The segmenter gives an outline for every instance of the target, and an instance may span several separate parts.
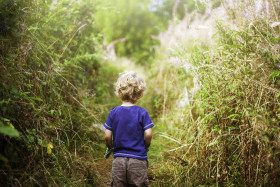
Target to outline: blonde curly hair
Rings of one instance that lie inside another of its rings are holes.
[[[133,71],[128,71],[130,72],[124,72],[120,74],[120,76],[115,84],[115,94],[124,101],[130,102],[134,104],[135,103],[141,98],[146,88],[146,85],[144,80]]]

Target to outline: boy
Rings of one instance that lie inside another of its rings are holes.
[[[122,105],[112,108],[104,126],[106,128],[105,133],[105,138],[107,147],[113,150],[114,158],[112,168],[112,179],[111,186],[117,187],[130,186],[148,186],[149,182],[147,176],[148,165],[147,154],[147,150],[150,145],[152,137],[152,130],[153,124],[148,113],[144,108],[134,105],[142,96],[146,86],[142,78],[138,76],[135,72],[132,71],[121,74],[115,85],[116,89],[115,91],[116,95],[122,99]],[[113,145],[112,142],[112,136],[113,138]]]

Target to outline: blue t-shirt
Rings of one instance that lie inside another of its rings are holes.
[[[128,157],[137,159],[142,160],[147,160],[147,152],[145,148],[144,137],[144,131],[154,126],[150,117],[146,109],[138,106],[132,105],[134,106],[118,106],[112,109],[111,110],[108,117],[106,122],[104,125],[105,128],[112,131],[113,135],[114,157]]]

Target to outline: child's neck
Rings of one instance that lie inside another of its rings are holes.
[[[134,104],[130,102],[124,101],[122,101],[122,105],[120,106],[134,106]]]

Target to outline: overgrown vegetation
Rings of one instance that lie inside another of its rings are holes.
[[[198,8],[198,12],[203,14],[205,12],[205,8],[199,1],[189,0],[176,1],[174,0],[164,0],[160,1],[154,0],[137,0],[133,1],[121,0],[106,0],[99,3],[96,15],[96,19],[97,25],[101,28],[105,35],[106,42],[109,44],[114,45],[117,55],[129,57],[136,61],[137,63],[148,66],[153,61],[155,53],[155,46],[159,44],[157,36],[168,28],[169,20],[175,19],[175,20],[183,18],[186,12],[191,12]]]
[[[263,2],[260,7],[254,0],[244,2],[236,2],[224,6],[231,19],[219,20],[216,25],[216,33],[211,40],[199,41],[191,48],[183,44],[179,47],[173,48],[171,55],[173,59],[172,63],[187,69],[187,74],[191,74],[194,78],[193,84],[188,84],[189,95],[191,95],[191,87],[200,89],[191,97],[187,97],[189,102],[182,106],[170,105],[168,114],[161,123],[163,127],[169,128],[166,141],[171,141],[178,145],[164,155],[165,165],[160,168],[159,176],[165,179],[158,184],[165,184],[183,186],[213,185],[238,186],[279,186],[280,171],[279,148],[280,144],[279,133],[279,97],[280,93],[279,86],[279,25],[278,21],[280,6],[278,1]],[[164,81],[161,85],[165,88]]]
[[[149,176],[153,186],[279,186],[280,171],[279,84],[279,48],[279,19],[280,5],[277,0],[261,1],[206,1],[188,0],[136,1],[130,2],[122,0],[104,1],[85,0],[81,1],[64,0],[32,1],[3,0],[0,4],[0,63],[1,69],[0,110],[0,160],[1,184],[8,186],[30,186],[46,184],[53,186],[87,186],[100,185],[100,177],[96,167],[96,160],[101,158],[104,150],[103,136],[92,124],[102,124],[106,118],[110,109],[121,102],[113,94],[113,84],[120,71],[133,68],[145,75],[148,87],[146,95],[137,103],[149,111],[155,124],[153,142],[149,153],[150,167]],[[133,59],[138,65],[130,66]],[[115,51],[120,58],[115,59]]]
[[[97,180],[93,162],[94,158],[100,157],[100,152],[104,148],[99,146],[100,138],[95,129],[90,127],[94,123],[102,123],[102,112],[108,111],[108,107],[102,107],[99,103],[109,102],[108,106],[113,106],[116,101],[112,95],[112,83],[120,71],[102,59],[103,53],[102,45],[103,37],[93,23],[93,17],[95,10],[94,2],[90,0],[81,2],[69,1],[21,1],[6,0],[1,2],[1,33],[1,76],[1,124],[0,128],[1,136],[1,183],[8,185],[40,185],[44,183],[60,186],[67,184],[75,185],[92,184]]]

